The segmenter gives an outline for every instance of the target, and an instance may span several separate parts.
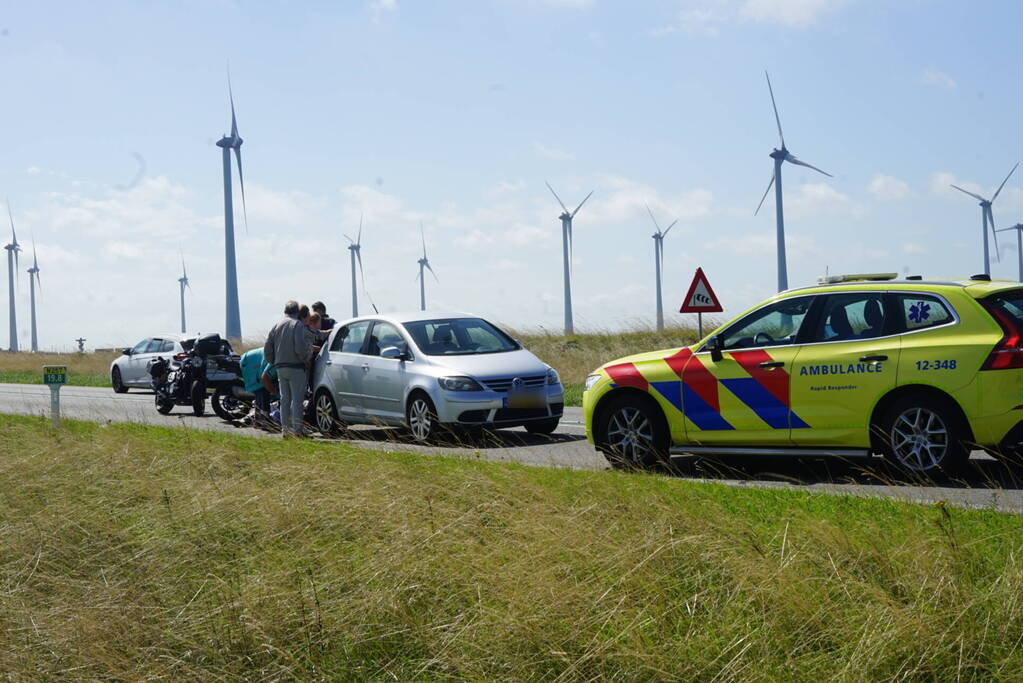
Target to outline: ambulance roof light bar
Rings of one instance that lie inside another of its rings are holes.
[[[858,281],[884,281],[893,280],[898,277],[898,273],[870,273],[866,274],[855,274],[835,275],[822,277],[817,280],[818,284],[833,284]]]

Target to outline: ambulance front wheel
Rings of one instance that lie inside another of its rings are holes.
[[[598,450],[603,453],[613,467],[621,469],[650,468],[668,463],[670,441],[668,425],[660,408],[652,398],[639,392],[628,391],[607,398],[608,404],[601,407],[595,430],[595,443]]]

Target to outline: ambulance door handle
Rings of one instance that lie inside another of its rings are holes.
[[[758,367],[764,369],[770,369],[782,367],[784,366],[784,362],[778,361],[767,361],[759,363]]]
[[[877,362],[889,360],[887,355],[867,355],[860,358],[860,362]]]

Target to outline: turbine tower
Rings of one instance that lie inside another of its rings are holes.
[[[230,77],[228,77],[229,95],[231,110],[231,134],[223,136],[216,144],[222,148],[224,185],[225,247],[226,305],[226,314],[225,331],[227,338],[236,340],[241,338],[241,330],[234,233],[231,167],[231,151],[233,150],[236,158],[243,205],[243,214],[247,229],[247,216],[240,148],[243,142],[238,133]]]
[[[1018,223],[1013,226],[997,230],[999,232],[1004,231],[1015,230],[1017,234],[1018,264],[1018,281],[1023,283],[1023,223]]]
[[[36,305],[36,287],[38,286],[41,294],[41,282],[39,278],[39,274],[40,270],[38,266],[35,241],[33,236],[32,242],[33,254],[33,265],[26,271],[29,275],[30,285],[31,330],[31,352],[38,352],[37,324]]]
[[[356,266],[362,276],[363,286],[365,281],[361,256],[361,236],[363,224],[363,218],[360,214],[360,224],[356,239],[354,240],[346,234],[344,236],[350,243],[347,248],[350,252],[351,262],[351,283],[352,305],[352,317],[358,317],[358,293],[356,275]]]
[[[18,344],[17,329],[15,285],[16,274],[19,259],[18,255],[22,248],[18,243],[9,201],[7,202],[12,234],[12,241],[3,247],[7,251],[9,296],[9,350],[15,352],[19,350]]]
[[[421,306],[420,310],[426,311],[425,281],[425,270],[429,270],[438,283],[439,279],[431,267],[427,257],[425,237],[422,222],[420,222],[422,244],[423,248],[423,256],[418,260],[419,268],[419,272],[417,278],[420,284],[420,296]]]
[[[998,250],[997,238],[992,210],[992,205],[1010,177],[1019,165],[1018,161],[989,200],[978,194],[968,191],[952,183],[950,186],[978,200],[982,211],[982,222],[984,273],[990,274],[990,264],[988,230],[989,225],[994,242],[996,254],[996,259],[1000,261]]]
[[[182,255],[182,277],[178,278],[180,294],[180,330],[182,334],[185,334],[187,330],[186,325],[185,302],[185,289],[190,287],[184,260]]]
[[[656,231],[652,236],[655,242],[655,271],[656,293],[656,327],[657,331],[662,331],[664,327],[662,300],[663,251],[663,239],[679,220],[675,219],[666,229],[662,231],[653,214],[648,205],[646,207],[655,226]]]
[[[572,222],[574,217],[593,193],[592,190],[579,204],[574,211],[570,212],[547,181],[545,183],[563,209],[563,213],[559,217],[562,223],[563,241],[563,267],[564,289],[564,333],[571,336],[574,332],[572,309],[571,287],[572,271],[571,267],[572,249]]]
[[[770,182],[754,214],[758,214],[773,184],[775,188],[777,245],[777,272],[778,292],[788,289],[784,226],[782,182],[782,164],[786,161],[793,164],[810,168],[828,177],[834,176],[808,163],[801,161],[789,152],[786,146],[769,76],[765,71],[781,145],[780,149],[776,148],[769,155],[774,161],[774,168]]]

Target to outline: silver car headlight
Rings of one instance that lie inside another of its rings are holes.
[[[547,373],[546,380],[546,384],[550,386],[555,386],[560,385],[560,377],[557,371],[552,368],[548,368]]]
[[[482,391],[483,387],[473,378],[465,376],[455,376],[451,377],[442,377],[438,378],[438,382],[441,388],[450,391]]]
[[[586,377],[584,387],[585,390],[588,391],[603,377],[599,374],[594,374]]]

